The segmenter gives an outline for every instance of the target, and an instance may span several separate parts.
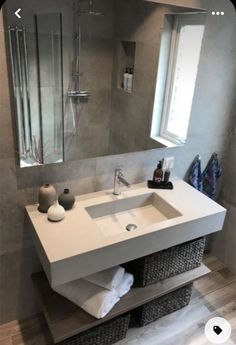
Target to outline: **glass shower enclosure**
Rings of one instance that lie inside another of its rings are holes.
[[[63,120],[64,116],[63,111],[63,69],[62,36],[62,17],[60,13],[43,14],[35,15],[31,27],[8,25],[9,49],[11,64],[12,79],[18,139],[18,150],[19,162],[21,167],[61,162],[64,160],[63,153],[64,140],[63,137]]]

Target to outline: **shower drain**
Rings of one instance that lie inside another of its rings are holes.
[[[129,224],[126,226],[126,230],[128,231],[132,231],[137,229],[137,225],[135,224]]]

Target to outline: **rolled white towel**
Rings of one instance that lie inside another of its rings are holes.
[[[54,290],[74,303],[90,314],[98,319],[105,317],[114,306],[120,299],[117,291],[115,290],[110,291],[106,289],[100,287],[83,279],[79,279],[59,286],[53,287]]]
[[[129,292],[134,282],[134,276],[132,274],[125,272],[124,276],[121,282],[116,289],[120,298]]]
[[[85,280],[95,284],[101,287],[111,290],[115,289],[121,282],[125,272],[124,268],[120,266],[116,266],[106,270],[87,276],[83,278]]]

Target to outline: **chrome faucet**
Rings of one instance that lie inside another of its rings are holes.
[[[131,187],[130,183],[128,183],[125,179],[121,169],[115,169],[114,182],[114,187],[113,194],[116,195],[120,195],[121,193],[121,183],[127,187]]]

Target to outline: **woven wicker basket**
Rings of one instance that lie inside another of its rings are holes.
[[[183,244],[166,249],[161,251],[138,259],[127,263],[124,266],[126,270],[134,275],[134,286],[139,287],[143,287],[173,276],[195,268],[201,265],[205,244],[205,238],[203,237],[193,241],[187,242]]]
[[[127,333],[130,321],[130,314],[126,314],[107,322],[101,325],[79,334],[60,343],[60,345],[110,345],[115,343],[125,338]]]
[[[140,327],[148,324],[155,321],[160,318],[166,315],[176,311],[184,307],[189,303],[191,296],[192,288],[192,284],[183,287],[170,293],[152,301],[136,309],[132,313],[132,324]]]

